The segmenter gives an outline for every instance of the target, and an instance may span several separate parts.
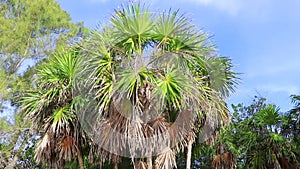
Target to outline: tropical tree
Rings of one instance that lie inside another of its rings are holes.
[[[292,102],[295,106],[289,111],[284,115],[283,120],[282,132],[283,134],[291,144],[293,146],[292,149],[295,154],[296,157],[299,157],[300,156],[300,139],[299,135],[300,133],[300,96],[298,95],[293,95],[291,96]],[[300,166],[300,162],[299,158],[297,159],[299,160],[287,159],[282,159],[282,163],[285,163],[289,165],[287,166]]]
[[[44,59],[49,57],[57,48],[65,47],[75,42],[79,41],[85,30],[82,23],[75,24],[71,22],[71,18],[67,12],[61,9],[58,3],[52,0],[0,0],[0,82],[0,112],[7,116],[7,121],[1,118],[10,129],[5,131],[1,126],[0,133],[0,137],[9,136],[7,144],[1,145],[7,154],[11,157],[5,156],[3,161],[6,161],[5,166],[9,163],[13,166],[15,163],[20,164],[22,159],[18,159],[18,157],[22,158],[23,151],[22,148],[17,148],[24,143],[25,148],[29,140],[36,140],[32,137],[35,133],[30,129],[28,133],[28,121],[20,120],[23,114],[17,114],[19,106],[19,101],[24,95],[25,91],[30,90],[35,86],[33,82],[36,72],[36,66],[42,63]],[[16,151],[14,147],[17,147]]]
[[[267,104],[265,98],[255,97],[252,104],[249,106],[244,106],[243,104],[233,105],[234,115],[233,113],[232,123],[224,129],[220,131],[220,136],[217,141],[217,147],[215,148],[216,154],[213,161],[213,165],[215,169],[224,168],[235,168],[235,164],[237,168],[274,168],[278,169],[297,168],[298,162],[297,155],[295,151],[295,146],[286,135],[284,131],[286,120],[285,115],[281,115],[279,108],[271,104]]]
[[[187,153],[186,162],[186,168],[190,168],[191,160],[192,145],[195,141],[196,135],[205,125],[213,126],[212,134],[228,120],[228,111],[223,100],[234,88],[236,84],[236,74],[231,71],[232,65],[230,60],[225,57],[218,57],[206,34],[197,29],[184,15],[180,15],[178,11],[170,11],[157,15],[150,13],[149,9],[139,4],[131,4],[123,7],[112,16],[110,24],[92,32],[82,44],[80,50],[69,51],[54,55],[47,61],[39,67],[36,82],[36,88],[32,91],[28,92],[22,101],[22,112],[28,115],[32,120],[34,128],[39,129],[42,138],[37,144],[35,157],[38,163],[43,163],[45,167],[63,167],[67,161],[77,157],[80,168],[83,168],[82,151],[87,145],[86,131],[91,138],[93,145],[102,162],[109,161],[117,168],[119,161],[130,158],[133,166],[141,168],[150,168],[154,166],[160,168],[171,168],[176,166],[176,154],[181,151]]]
[[[151,13],[148,8],[139,4],[130,4],[117,10],[110,20],[110,24],[104,25],[97,30],[93,31],[82,45],[81,56],[85,58],[84,67],[81,73],[82,80],[78,82],[80,91],[83,97],[89,100],[78,113],[81,124],[98,147],[98,153],[103,161],[112,161],[116,169],[123,156],[130,158],[135,167],[148,168],[156,167],[161,168],[171,168],[176,166],[176,154],[182,150],[187,153],[186,162],[186,168],[190,168],[191,160],[192,145],[195,141],[196,135],[204,125],[215,126],[212,133],[228,121],[228,111],[223,98],[227,96],[234,90],[237,80],[236,74],[231,70],[232,66],[231,60],[226,57],[218,57],[216,52],[207,35],[193,25],[188,18],[176,11],[171,10],[161,13]],[[204,122],[210,117],[215,117],[208,124]]]
[[[69,51],[65,51],[58,54],[55,54],[43,64],[39,66],[36,82],[36,88],[26,94],[21,101],[22,105],[21,110],[32,122],[32,128],[37,129],[42,137],[37,143],[35,151],[35,159],[37,163],[44,164],[44,167],[55,168],[60,168],[64,167],[67,161],[72,161],[76,156],[78,160],[78,165],[80,168],[84,168],[82,153],[83,148],[87,145],[87,139],[78,122],[75,109],[76,97],[73,91],[74,90],[73,85],[77,77],[81,61],[77,54],[77,50],[73,50]]]

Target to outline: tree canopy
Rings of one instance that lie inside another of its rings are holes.
[[[61,9],[58,3],[53,0],[22,0],[2,0],[0,3],[0,53],[0,59],[1,63],[0,68],[0,77],[2,82],[1,87],[1,100],[6,99],[16,99],[18,91],[23,91],[32,85],[30,83],[32,74],[27,70],[28,66],[32,66],[39,61],[46,58],[54,51],[58,48],[65,46],[75,41],[82,33],[82,23],[75,24],[71,22],[71,18],[67,12]]]

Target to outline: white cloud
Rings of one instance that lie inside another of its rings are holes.
[[[237,0],[190,0],[191,2],[198,3],[198,4],[207,6],[214,7],[218,9],[226,12],[232,15],[237,15],[239,11],[240,11],[242,6],[241,5],[241,1]]]
[[[87,2],[92,3],[104,3],[110,1],[108,0],[87,0]]]
[[[249,1],[245,0],[186,0],[192,3],[204,6],[211,7],[224,12],[232,16],[238,16],[242,14],[248,17],[255,17],[257,20],[258,15],[261,19],[261,17],[265,17],[269,11],[272,4],[272,0],[253,0]]]
[[[273,84],[269,84],[265,85],[262,85],[258,87],[259,90],[263,90],[263,91],[275,93],[276,92],[284,92],[290,95],[293,94],[299,93],[299,91],[300,91],[298,87],[294,85],[281,85],[275,84],[277,85]]]

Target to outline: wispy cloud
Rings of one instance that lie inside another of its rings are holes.
[[[110,1],[108,0],[87,0],[86,2],[97,4],[95,3],[104,3]]]
[[[284,92],[288,94],[289,95],[299,93],[300,90],[298,86],[294,85],[286,85],[270,84],[265,84],[267,85],[262,85],[258,87],[259,89],[260,90],[270,92],[275,92],[273,93],[280,92]]]
[[[218,9],[226,12],[232,15],[237,15],[240,10],[242,6],[239,0],[188,0],[191,2],[198,3],[196,4],[203,5],[217,8]]]
[[[259,16],[262,17],[266,13],[269,11],[272,0],[253,0],[249,1],[243,0],[189,0],[185,1],[188,2],[204,6],[211,7],[226,13],[232,16],[239,16],[240,14],[245,15],[248,17],[250,16],[255,17]]]

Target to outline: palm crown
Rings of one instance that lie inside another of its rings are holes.
[[[89,95],[95,95],[97,106],[95,113],[99,115],[99,122],[95,122],[92,127],[97,128],[98,133],[93,133],[95,140],[99,138],[99,143],[105,151],[112,151],[116,154],[126,155],[132,159],[156,156],[156,165],[167,168],[175,165],[175,155],[182,147],[186,147],[190,139],[194,141],[195,133],[199,129],[197,124],[206,116],[213,114],[218,122],[224,121],[228,115],[228,111],[223,100],[234,88],[237,83],[236,74],[231,70],[232,64],[227,57],[217,57],[213,45],[209,42],[207,34],[203,33],[190,23],[190,20],[183,15],[179,15],[178,11],[169,11],[158,14],[150,13],[148,9],[138,4],[122,7],[111,19],[111,24],[105,25],[102,29],[93,31],[90,37],[82,47],[83,54],[88,58],[83,74],[88,74],[88,84],[92,84]],[[120,151],[105,145],[110,145],[109,142],[114,142]],[[143,140],[149,139],[152,146],[145,146]],[[164,135],[164,140],[159,137],[151,138],[158,135]],[[86,111],[82,114],[92,113],[90,111]],[[166,145],[161,148],[160,144]],[[128,149],[128,153],[123,154]],[[116,138],[118,134],[122,135]],[[135,141],[131,142],[133,137]]]

